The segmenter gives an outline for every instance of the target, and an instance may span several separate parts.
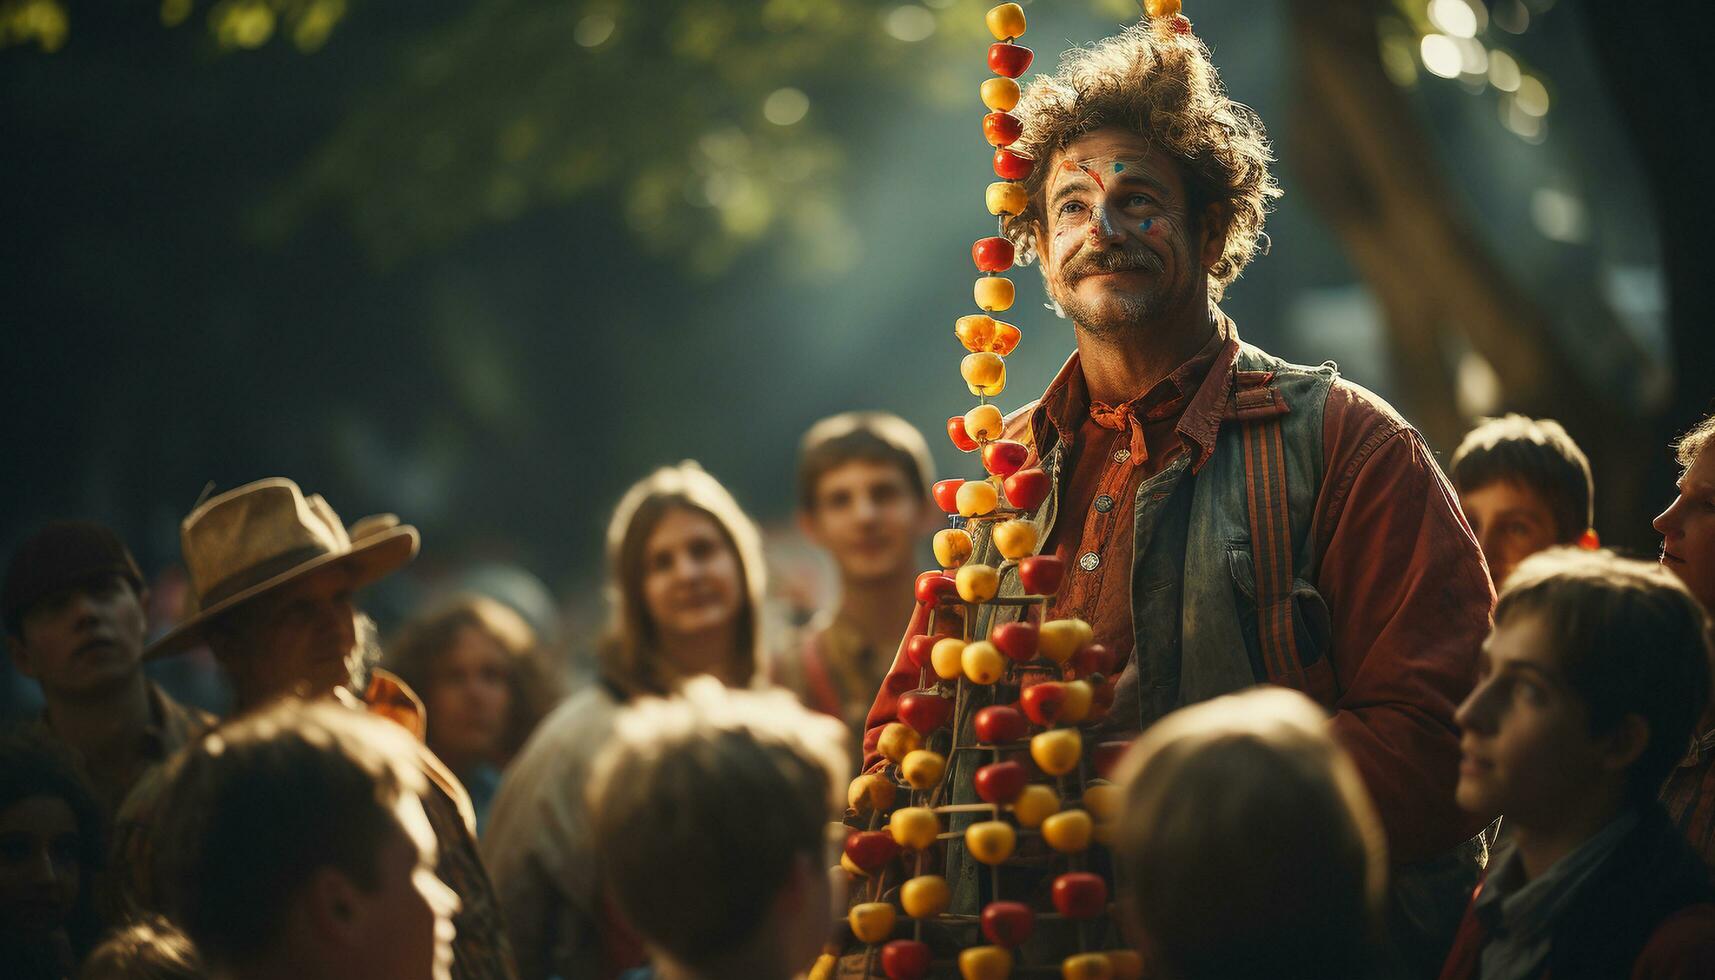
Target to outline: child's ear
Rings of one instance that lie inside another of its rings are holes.
[[[1648,722],[1640,716],[1633,713],[1624,716],[1605,738],[1604,765],[1611,771],[1622,771],[1633,765],[1649,745],[1650,733]]]

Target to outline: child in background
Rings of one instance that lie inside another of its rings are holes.
[[[1555,549],[1526,559],[1507,581],[1495,610],[1495,627],[1481,654],[1477,686],[1458,711],[1463,755],[1456,795],[1459,805],[1474,813],[1503,812],[1511,837],[1495,857],[1467,912],[1442,975],[1443,980],[1522,978],[1715,977],[1715,896],[1705,866],[1671,822],[1657,796],[1666,777],[1682,756],[1710,694],[1708,617],[1681,584],[1655,566],[1601,552]]]
[[[1487,560],[1497,590],[1520,561],[1530,555],[1557,544],[1579,544],[1595,548],[1597,541],[1593,528],[1593,480],[1587,457],[1557,421],[1512,414],[1484,421],[1465,436],[1449,463],[1450,476],[1465,514]]]
[[[607,884],[621,913],[644,940],[653,964],[623,975],[626,980],[701,980],[718,977],[787,980],[810,968],[827,934],[835,900],[827,868],[833,863],[831,825],[841,808],[848,769],[844,729],[835,719],[803,709],[788,692],[728,690],[710,677],[689,681],[675,697],[643,699],[621,711],[613,740],[597,762],[589,793],[597,852],[607,857]]]

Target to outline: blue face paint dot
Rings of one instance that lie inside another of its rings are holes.
[[[1139,226],[1141,231],[1147,233],[1151,230],[1154,222],[1154,218],[1147,218],[1142,221]]]
[[[1125,164],[1117,162],[1113,164],[1113,172],[1118,173],[1125,171]]]

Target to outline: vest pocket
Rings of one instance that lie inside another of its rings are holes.
[[[1312,583],[1294,576],[1289,601],[1290,617],[1296,656],[1295,668],[1285,676],[1274,676],[1266,667],[1260,637],[1261,631],[1254,564],[1248,545],[1228,548],[1227,558],[1234,585],[1235,604],[1254,673],[1260,679],[1300,690],[1325,706],[1332,707],[1338,696],[1338,685],[1327,656],[1331,643],[1331,616],[1327,603]]]

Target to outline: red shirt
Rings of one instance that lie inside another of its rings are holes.
[[[1402,863],[1437,855],[1474,835],[1493,815],[1473,816],[1460,812],[1453,799],[1460,753],[1453,712],[1474,684],[1476,654],[1490,626],[1494,595],[1481,554],[1450,487],[1419,434],[1381,399],[1348,381],[1337,380],[1324,407],[1324,468],[1311,531],[1315,544],[1314,583],[1332,611],[1330,659],[1338,685],[1332,729],[1359,767],[1387,831],[1392,859]],[[1079,587],[1081,566],[1074,556],[1054,614],[1079,614],[1093,625],[1098,640],[1130,655],[1132,499],[1127,491],[1179,452],[1195,451],[1194,470],[1213,454],[1239,341],[1229,321],[1222,320],[1216,355],[1195,382],[1202,351],[1155,388],[1129,403],[1143,409],[1142,443],[1151,461],[1122,471],[1112,470],[1119,436],[1086,432],[1084,418],[1073,419],[1083,372],[1074,353],[1040,402],[1009,417],[1004,436],[1031,442],[1033,452],[1071,434],[1070,474],[1047,546],[1059,549],[1072,540],[1099,558],[1095,589]],[[877,766],[876,738],[895,713],[897,694],[914,687],[918,670],[903,657],[903,644],[866,721],[866,763]],[[906,631],[908,637],[927,625],[921,608]],[[1095,502],[1104,494],[1114,498],[1113,510],[1100,513]],[[1137,443],[1127,428],[1126,451]]]

